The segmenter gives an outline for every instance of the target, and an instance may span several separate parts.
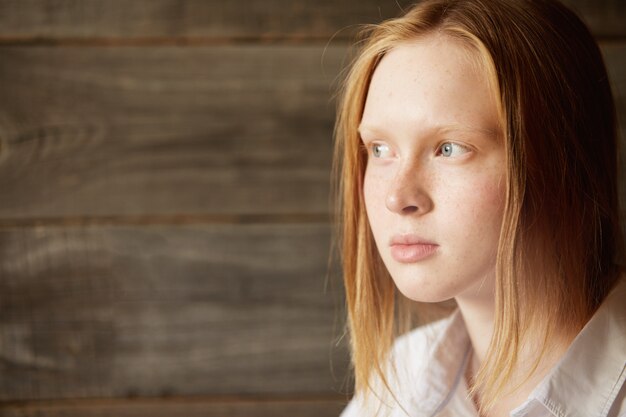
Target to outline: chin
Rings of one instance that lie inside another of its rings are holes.
[[[413,301],[425,303],[440,303],[452,299],[457,295],[455,290],[446,286],[433,285],[432,281],[425,283],[418,280],[407,278],[399,279],[393,278],[395,284],[399,291],[407,298]]]

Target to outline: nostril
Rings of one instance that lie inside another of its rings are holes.
[[[408,214],[416,212],[418,209],[418,207],[413,205],[405,207],[402,209],[403,213]]]

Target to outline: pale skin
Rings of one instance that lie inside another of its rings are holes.
[[[378,250],[398,289],[411,300],[437,303],[454,297],[463,316],[474,351],[465,378],[471,380],[485,357],[493,330],[494,308],[495,262],[506,192],[506,156],[502,128],[499,122],[496,99],[485,75],[465,45],[444,35],[433,34],[413,41],[399,44],[386,54],[376,69],[372,78],[359,130],[362,141],[369,154],[363,189],[368,218]],[[502,398],[486,417],[507,415],[524,401],[565,350],[565,345],[552,350],[552,356],[544,360],[538,372],[515,393]],[[523,352],[519,373],[534,352]]]

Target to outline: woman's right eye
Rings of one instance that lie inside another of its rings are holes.
[[[381,143],[373,143],[371,146],[371,152],[373,157],[378,158],[385,158],[389,157],[391,153],[388,145]]]

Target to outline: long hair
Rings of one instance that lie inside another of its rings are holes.
[[[366,392],[370,378],[376,375],[386,383],[383,367],[392,343],[400,328],[398,317],[406,317],[407,303],[400,297],[376,249],[365,212],[362,188],[366,162],[357,128],[360,123],[371,77],[382,57],[396,45],[436,32],[461,41],[471,52],[491,82],[504,132],[507,165],[505,206],[496,261],[496,278],[494,332],[486,357],[470,390],[480,393],[482,411],[494,404],[511,377],[525,339],[532,337],[543,344],[531,375],[553,340],[577,333],[593,314],[618,279],[616,260],[622,254],[617,185],[617,132],[615,108],[602,56],[588,29],[576,15],[554,0],[427,0],[419,3],[401,17],[365,27],[360,36],[360,48],[341,87],[335,131],[335,170],[339,223],[339,237],[356,392]]]

